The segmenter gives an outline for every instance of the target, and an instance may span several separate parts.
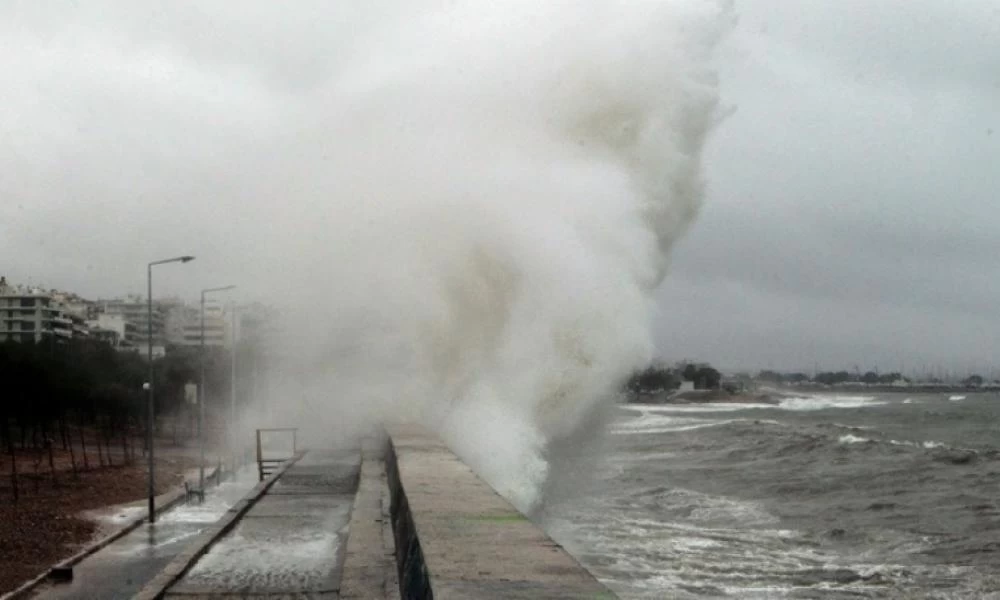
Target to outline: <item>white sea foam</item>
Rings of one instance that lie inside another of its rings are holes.
[[[509,0],[503,2],[387,0],[356,5],[335,37],[338,65],[322,98],[322,117],[303,123],[275,153],[303,154],[299,148],[319,148],[301,167],[274,180],[283,210],[246,214],[267,221],[262,243],[276,262],[261,265],[261,278],[287,306],[275,359],[288,405],[278,412],[319,444],[389,419],[422,421],[439,432],[464,460],[521,508],[531,507],[548,475],[547,451],[551,440],[568,437],[615,397],[623,378],[652,358],[653,293],[665,274],[669,250],[697,213],[702,195],[701,154],[708,133],[720,119],[711,51],[732,23],[729,3],[715,0],[545,2]]]
[[[874,440],[867,438],[856,436],[851,434],[847,434],[839,437],[838,441],[843,444],[851,444],[866,443],[874,441]]]
[[[780,404],[780,408],[788,410],[806,411],[821,410],[835,408],[860,408],[884,405],[888,403],[876,400],[874,396],[852,396],[830,395],[809,396],[783,399]]]
[[[798,531],[779,528],[780,521],[757,503],[679,489],[662,493],[656,500],[660,506],[691,506],[690,516],[678,521],[665,521],[614,511],[592,514],[588,528],[578,528],[569,523],[553,522],[549,524],[560,540],[581,556],[591,554],[601,556],[592,569],[625,598],[690,598],[706,597],[705,593],[688,592],[703,586],[734,590],[734,597],[781,597],[795,588],[796,572],[808,572],[831,563],[835,557],[813,546],[795,543],[802,538]],[[756,591],[771,589],[777,594],[754,596]]]
[[[903,446],[927,449],[932,449],[946,447],[948,446],[941,442],[931,440],[919,442],[903,440],[888,439],[883,442],[895,446]],[[861,437],[850,434],[846,434],[838,438],[839,443],[846,444],[855,444],[875,442],[880,441],[874,439]]]
[[[889,443],[895,445],[908,446],[926,449],[946,448],[950,446],[940,441],[929,440],[920,442],[914,441],[908,441],[888,440]]]
[[[209,551],[196,563],[187,576],[195,586],[236,589],[265,588],[292,589],[304,579],[321,580],[329,571],[329,565],[336,563],[340,537],[339,533],[321,527],[295,531],[293,535],[271,536],[261,539],[260,534],[245,526],[239,525],[233,532],[212,546]]]
[[[710,426],[718,422],[695,418],[677,417],[645,413],[635,418],[613,424],[609,428],[609,432],[618,434],[639,433],[655,433],[675,431],[682,431],[692,428],[698,428],[706,425]]]
[[[665,404],[663,405],[633,405],[641,408],[645,411],[651,412],[674,413],[714,413],[733,412],[752,409],[770,409],[777,408],[777,405],[768,404],[746,403],[720,403]]]
[[[649,412],[680,413],[697,413],[730,412],[758,409],[779,409],[795,411],[809,411],[836,408],[861,408],[885,405],[889,402],[877,400],[875,396],[821,395],[791,397],[782,399],[779,404],[753,403],[729,403],[721,402],[678,404],[648,405],[630,405]]]
[[[643,406],[633,405],[628,408],[627,412],[635,416],[623,418],[609,426],[608,431],[613,434],[655,434],[688,431],[722,426],[733,423],[748,422],[773,425],[783,425],[779,421],[741,418],[737,419],[717,419],[682,416],[671,416],[671,412],[685,412],[666,410],[660,405],[647,405]],[[712,412],[700,410],[691,412]],[[731,412],[729,411],[715,411],[719,412]]]
[[[626,427],[612,428],[610,433],[619,434],[626,434],[635,433],[652,434],[678,432],[696,430],[721,426],[738,421],[740,420],[726,420],[724,421],[710,421],[690,422],[686,424],[673,424],[657,426],[653,425],[647,425],[636,427]]]

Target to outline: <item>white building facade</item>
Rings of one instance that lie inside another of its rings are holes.
[[[229,347],[231,343],[231,313],[223,303],[216,301],[206,301],[205,305],[204,326],[204,341],[206,347]],[[200,310],[194,309],[188,311],[181,331],[181,337],[177,344],[187,346],[200,346],[202,338],[202,324]]]
[[[54,298],[52,293],[36,288],[27,288],[9,285],[5,278],[0,277],[0,342],[7,341],[38,343],[46,339],[54,341],[66,341],[76,337],[84,337],[89,333],[82,318],[77,318],[65,311],[64,306]]]

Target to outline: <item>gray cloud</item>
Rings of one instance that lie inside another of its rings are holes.
[[[741,2],[742,21],[723,59],[723,93],[739,108],[716,136],[708,156],[710,191],[707,209],[674,257],[674,278],[664,285],[658,335],[665,356],[692,355],[734,366],[844,367],[854,364],[922,368],[925,363],[957,368],[993,368],[997,348],[992,336],[1000,290],[996,265],[1000,250],[1000,211],[996,205],[1000,177],[1000,55],[994,43],[1000,34],[1000,12],[994,2],[973,2],[951,5],[934,2],[809,2]]]
[[[995,257],[1000,256],[1000,49],[1000,6],[991,0],[950,3],[908,0],[862,1],[737,1],[740,23],[719,59],[725,100],[738,108],[712,139],[707,158],[709,194],[701,217],[674,255],[672,274],[662,288],[656,334],[665,357],[698,357],[729,366],[839,367],[852,365],[990,367],[998,350],[992,334],[1000,293]],[[157,276],[161,289],[189,294],[203,283],[224,283],[254,260],[257,241],[225,233],[241,226],[267,228],[264,206],[277,201],[294,174],[322,164],[323,141],[309,134],[325,101],[321,91],[345,56],[338,52],[339,26],[361,12],[348,4],[314,0],[289,6],[264,2],[173,2],[156,10],[136,10],[130,2],[4,3],[0,8],[0,267],[11,279],[60,286],[94,296],[142,290],[145,260],[180,253],[199,254],[198,282],[172,268]],[[236,166],[245,171],[239,179],[227,175]]]

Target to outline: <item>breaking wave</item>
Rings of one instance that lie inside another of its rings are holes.
[[[290,190],[317,197],[314,202],[293,202],[283,215],[267,215],[279,238],[297,238],[296,263],[276,269],[278,286],[292,304],[280,353],[287,387],[305,400],[297,418],[318,436],[393,419],[419,420],[436,429],[467,462],[522,509],[533,506],[548,475],[549,444],[571,434],[612,398],[625,377],[651,359],[652,293],[665,275],[668,250],[696,215],[702,195],[701,154],[707,135],[719,119],[716,78],[711,66],[712,50],[731,24],[729,3],[705,0],[647,2],[514,0],[507,2],[381,2],[357,13],[357,24],[338,50],[344,58],[327,97],[327,118],[303,128],[301,136],[325,138],[324,171],[290,182]]]

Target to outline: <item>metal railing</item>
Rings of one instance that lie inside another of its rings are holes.
[[[256,430],[256,451],[258,468],[259,480],[262,481],[279,468],[281,464],[295,456],[297,451],[297,428],[267,428]],[[267,434],[270,433],[291,433],[291,449],[287,456],[283,455],[275,456],[266,456],[264,444],[262,441],[262,434]]]

